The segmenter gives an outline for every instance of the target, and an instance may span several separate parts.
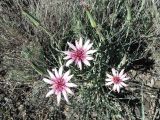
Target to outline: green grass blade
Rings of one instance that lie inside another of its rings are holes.
[[[131,9],[128,3],[126,3],[127,15],[127,19],[126,17],[128,23],[129,22],[130,22],[132,18],[131,15]]]
[[[92,27],[95,28],[97,27],[95,26],[97,26],[95,21],[92,16],[88,10],[86,10],[86,13],[90,21]]]
[[[31,23],[37,27],[41,26],[40,25],[40,22],[32,15],[29,13],[22,10],[22,15],[23,15],[30,20]]]
[[[36,64],[34,62],[30,62],[32,67],[38,74],[43,75],[45,74],[45,72],[42,67],[40,67]]]
[[[143,10],[146,0],[142,0],[141,6],[139,10],[139,13]]]
[[[142,120],[145,120],[145,114],[144,110],[144,106],[143,102],[144,104],[143,93],[143,84],[142,82],[141,91],[141,108],[142,116]]]

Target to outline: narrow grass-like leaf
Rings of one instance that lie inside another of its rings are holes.
[[[31,23],[37,27],[38,27],[40,26],[40,22],[32,15],[29,13],[22,10],[22,15],[23,15],[29,19]]]
[[[34,67],[34,69],[38,74],[43,75],[45,74],[45,72],[43,68],[41,67],[40,67],[32,61],[33,62],[30,62],[33,69]]]
[[[97,24],[96,26],[96,23],[91,14],[87,9],[86,12],[86,13],[90,21],[91,26],[94,28],[96,28]]]
[[[105,39],[102,34],[101,31],[101,26],[99,24],[97,28],[96,27],[96,32],[98,35],[101,41],[104,41]],[[100,45],[99,44],[99,46],[100,46]]]
[[[128,3],[126,3],[127,15],[127,19],[126,17],[128,23],[129,22],[130,22],[132,18],[131,17],[131,9]]]
[[[153,8],[155,16],[158,21],[159,23],[160,21],[160,12],[158,12],[158,9],[156,5],[154,0],[152,0]]]
[[[127,13],[126,22],[128,26],[128,28],[126,34],[126,39],[128,35],[130,30],[131,18],[132,20],[131,13],[131,9],[128,3],[126,1],[126,5]]]
[[[142,120],[146,120],[145,119],[144,106],[143,102],[144,104],[143,95],[143,84],[142,82],[141,91],[141,108],[142,116]]]
[[[126,64],[127,60],[127,55],[125,54],[120,63],[118,66],[118,68],[120,68],[124,65]]]
[[[32,15],[29,13],[22,10],[22,15],[23,15],[28,18],[31,23],[35,26],[40,28],[42,30],[49,36],[50,36],[51,40],[53,36],[52,35],[47,29],[42,26],[41,25],[39,21],[40,20],[36,20],[38,19],[36,18]]]
[[[141,6],[139,10],[139,13],[143,10],[146,0],[142,0]]]

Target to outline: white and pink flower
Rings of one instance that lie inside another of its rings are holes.
[[[73,83],[68,82],[70,81],[70,80],[73,76],[74,75],[70,75],[70,70],[69,70],[63,74],[63,67],[61,66],[58,72],[57,69],[55,69],[51,70],[55,73],[53,74],[51,71],[47,70],[49,74],[50,78],[48,79],[49,78],[45,78],[42,80],[51,85],[51,90],[47,93],[46,97],[51,96],[49,95],[56,94],[57,96],[57,103],[59,106],[61,98],[61,94],[63,94],[64,98],[68,104],[69,102],[67,93],[69,93],[73,95],[75,94],[70,90],[70,87],[77,87],[77,85]]]
[[[71,51],[67,51],[63,52],[68,56],[64,57],[64,59],[68,60],[66,64],[66,66],[68,66],[72,63],[75,62],[76,66],[77,64],[81,71],[82,69],[82,61],[85,65],[90,66],[90,62],[88,61],[95,59],[92,56],[92,54],[96,52],[98,50],[90,50],[93,44],[94,43],[90,43],[90,40],[87,40],[84,44],[83,46],[83,40],[81,36],[79,41],[75,41],[75,47],[72,43],[68,42],[67,43],[72,50]]]
[[[114,84],[113,89],[113,90],[118,92],[119,93],[120,92],[120,88],[124,87],[122,86],[126,87],[128,86],[124,83],[125,81],[130,79],[131,78],[126,76],[128,75],[125,73],[124,74],[124,69],[121,70],[120,73],[116,70],[113,68],[112,67],[112,72],[113,76],[107,73],[107,77],[108,77],[106,80],[107,83],[105,85],[107,86],[113,84]]]

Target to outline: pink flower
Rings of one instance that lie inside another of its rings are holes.
[[[118,92],[119,93],[120,92],[120,88],[124,87],[122,86],[127,87],[127,85],[123,82],[131,78],[127,77],[125,76],[128,76],[124,73],[124,69],[121,70],[119,74],[118,71],[113,68],[112,67],[112,72],[113,76],[112,76],[108,74],[107,75],[108,78],[106,80],[107,83],[105,85],[107,86],[113,84],[114,84],[113,89],[113,90]]]
[[[61,94],[63,94],[64,98],[68,104],[69,102],[68,98],[67,93],[69,93],[73,95],[75,94],[70,90],[69,86],[70,87],[77,87],[77,85],[73,83],[69,83],[70,79],[74,76],[73,75],[69,75],[70,73],[70,71],[69,70],[63,74],[63,67],[60,67],[59,71],[56,70],[58,69],[53,69],[52,71],[54,71],[54,75],[51,71],[48,70],[47,70],[50,76],[50,79],[45,78],[42,80],[51,85],[51,90],[47,93],[46,97],[51,96],[49,95],[56,94],[57,96],[57,103],[59,106],[61,98]]]
[[[65,51],[64,53],[67,55],[64,59],[68,60],[66,64],[66,66],[68,66],[72,63],[75,62],[75,64],[77,64],[81,71],[82,69],[82,61],[85,65],[89,66],[90,66],[90,65],[89,61],[95,59],[90,55],[96,52],[98,50],[90,50],[93,44],[94,43],[90,43],[90,40],[87,40],[84,44],[83,46],[83,41],[81,36],[79,42],[77,40],[75,43],[76,45],[75,46],[72,44],[68,42],[67,43],[72,50],[70,51]]]

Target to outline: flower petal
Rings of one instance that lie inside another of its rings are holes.
[[[78,42],[79,41],[75,41],[76,47],[78,50],[80,47],[80,46]]]
[[[112,82],[107,82],[105,85],[107,86],[112,84],[114,82],[110,81]]]
[[[80,68],[81,71],[82,69],[82,65],[81,61],[79,61],[77,63],[79,68]]]
[[[54,69],[55,75],[58,79],[60,76],[57,70],[58,69]]]
[[[43,81],[49,84],[53,84],[53,81],[46,78],[43,78]]]
[[[123,82],[121,82],[121,85],[125,87],[129,86]]]
[[[119,74],[119,78],[120,77],[123,75],[124,71],[124,70],[123,68]]]
[[[124,75],[120,76],[121,79],[125,78],[127,75],[128,74],[122,74]]]
[[[63,71],[63,66],[61,66],[59,70],[59,75],[61,78]]]
[[[65,78],[66,83],[67,82],[71,80],[70,79],[74,76],[72,75],[68,76]]]
[[[71,49],[76,50],[76,47],[72,44],[69,42],[66,43],[70,46],[68,47],[73,48]]]
[[[73,83],[66,83],[66,86],[69,87],[77,87],[77,85]]]
[[[107,78],[107,79],[104,80],[106,81],[112,81],[112,79],[111,78]]]
[[[107,73],[108,74],[106,74],[108,78],[112,79],[114,77],[112,76],[111,75]]]
[[[63,51],[64,54],[69,55],[70,55],[70,51]]]
[[[83,41],[82,37],[80,37],[79,44],[80,47],[82,47]]]
[[[47,70],[47,71],[52,79],[55,79],[55,77],[53,73],[51,71]]]
[[[69,69],[68,71],[64,73],[63,78],[66,79],[67,79],[68,75],[69,77],[70,71]]]
[[[130,77],[126,77],[128,78],[123,78],[122,81],[125,81],[130,79]]]
[[[57,104],[59,107],[61,98],[61,93],[60,91],[57,95]]]
[[[67,92],[73,95],[75,94],[67,87],[65,88],[66,92]]]
[[[68,67],[72,62],[73,64],[73,61],[75,60],[71,59],[67,61],[66,66]]]
[[[69,56],[67,56],[62,59],[66,60],[72,58]]]
[[[93,45],[93,43],[89,44],[86,48],[86,50],[89,50]]]
[[[88,60],[84,59],[83,62],[85,65],[90,66],[90,64]]]
[[[69,103],[68,97],[66,91],[64,90],[63,89],[62,93],[67,103]]]
[[[89,60],[93,60],[94,58],[90,56],[87,56],[86,59]]]
[[[121,83],[118,84],[121,89],[123,87]]]
[[[92,54],[96,52],[98,50],[90,50],[85,53],[87,54]]]
[[[114,91],[116,91],[117,87],[116,83],[115,85],[114,83],[113,90]]]
[[[83,48],[84,49],[86,50],[88,45],[90,41],[91,40],[87,40],[84,45]]]
[[[54,90],[53,89],[49,91],[46,95],[46,97],[48,97],[53,94],[54,94]]]
[[[113,67],[112,69],[112,74],[115,76],[117,76],[117,72]]]
[[[120,87],[121,86],[117,85],[117,90],[118,94],[120,91]]]

